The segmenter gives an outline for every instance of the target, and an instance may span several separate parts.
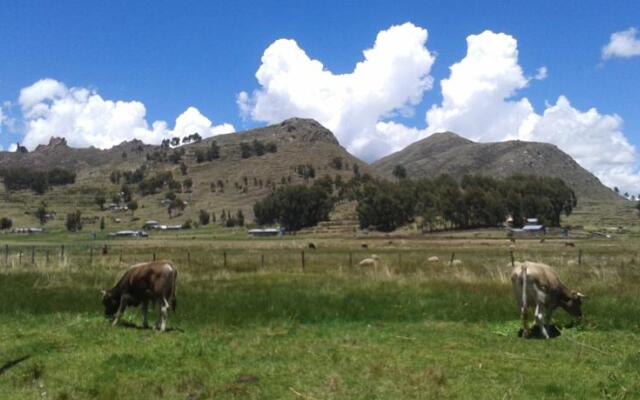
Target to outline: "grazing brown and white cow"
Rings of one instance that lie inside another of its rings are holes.
[[[552,315],[556,308],[561,307],[572,316],[578,319],[582,319],[582,300],[585,296],[577,291],[568,289],[560,280],[556,272],[549,266],[545,264],[527,261],[523,262],[515,262],[511,278],[514,293],[520,311],[523,324],[523,337],[527,337],[530,332],[528,326],[528,309],[535,307],[534,318],[534,324],[538,325],[545,338],[549,339],[548,329]]]
[[[102,301],[105,308],[105,316],[113,318],[112,325],[116,325],[127,307],[133,307],[142,306],[143,326],[148,327],[148,304],[158,305],[159,311],[155,328],[163,332],[166,328],[166,322],[169,307],[174,311],[176,307],[176,293],[177,269],[171,261],[163,260],[136,264],[127,269],[113,288],[102,292]]]

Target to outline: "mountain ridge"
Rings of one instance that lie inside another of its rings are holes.
[[[372,168],[383,176],[391,178],[394,166],[400,165],[404,166],[410,177],[434,177],[441,174],[447,174],[459,179],[464,175],[477,174],[501,178],[518,173],[557,177],[561,178],[573,189],[580,200],[595,201],[614,201],[621,198],[601,183],[599,179],[578,164],[574,159],[554,145],[548,143],[513,140],[509,141],[482,143],[474,142],[451,132],[442,132],[433,134],[410,145],[399,151],[384,157],[371,164]]]

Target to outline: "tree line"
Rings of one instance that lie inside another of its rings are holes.
[[[290,232],[315,225],[319,222],[327,219],[336,202],[340,200],[357,200],[356,210],[360,227],[388,232],[406,224],[419,221],[424,230],[461,229],[501,226],[510,215],[515,226],[522,226],[527,218],[534,217],[547,226],[560,226],[562,214],[569,216],[577,204],[575,193],[560,179],[517,174],[502,180],[483,176],[466,176],[460,181],[446,175],[431,179],[410,180],[402,178],[403,174],[399,174],[397,183],[376,179],[367,174],[355,176],[345,183],[339,175],[334,179],[328,176],[316,180],[311,186],[301,185],[289,185],[280,188],[254,205],[254,213],[257,224],[268,225],[278,223]]]
[[[76,173],[62,168],[54,168],[50,170],[37,170],[24,167],[7,168],[0,171],[0,176],[2,176],[4,181],[4,185],[7,191],[24,190],[31,190],[38,194],[42,194],[49,190],[52,186],[60,186],[75,183]]]
[[[358,202],[357,213],[361,228],[372,228],[383,231],[391,231],[398,227],[414,221],[419,217],[425,230],[491,227],[500,226],[510,215],[515,226],[522,226],[527,218],[537,218],[541,224],[553,227],[560,226],[562,214],[569,216],[578,203],[575,194],[560,178],[516,174],[504,179],[497,179],[480,175],[466,176],[459,182],[449,176],[443,175],[434,179],[421,179],[415,180],[401,179],[395,183],[370,179],[359,186],[354,193]]]

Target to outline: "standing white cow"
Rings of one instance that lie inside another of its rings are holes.
[[[549,335],[547,330],[553,313],[556,308],[561,307],[572,316],[581,319],[582,315],[581,305],[584,295],[574,290],[569,289],[561,283],[557,274],[551,267],[545,264],[526,261],[524,262],[515,262],[511,278],[514,293],[521,315],[523,326],[523,337],[527,337],[530,333],[528,325],[528,309],[535,307],[534,318],[534,324],[539,326],[544,337],[548,339]]]

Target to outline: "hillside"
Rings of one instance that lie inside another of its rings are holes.
[[[470,174],[480,174],[500,178],[519,173],[558,177],[564,180],[575,192],[580,202],[625,201],[605,186],[592,174],[583,168],[569,156],[554,145],[536,142],[510,141],[491,143],[476,143],[450,132],[444,133],[436,133],[380,160],[371,165],[374,170],[387,177],[391,177],[393,168],[398,164],[405,167],[410,177],[432,177],[442,174],[448,174],[457,178]]]
[[[26,154],[0,152],[0,169],[19,166],[46,169],[56,167],[70,168],[77,172],[76,184],[57,187],[40,196],[26,190],[8,193],[0,187],[0,216],[10,216],[14,221],[14,227],[37,226],[38,222],[33,213],[42,201],[46,202],[49,210],[56,213],[56,218],[45,227],[63,227],[65,214],[79,208],[87,219],[95,221],[104,216],[109,229],[113,230],[116,218],[120,220],[118,227],[139,227],[144,220],[151,219],[170,224],[180,223],[190,217],[196,222],[200,208],[219,215],[224,209],[234,214],[241,208],[248,221],[252,220],[252,205],[281,184],[309,182],[314,178],[305,179],[299,172],[300,166],[311,165],[317,178],[327,175],[334,177],[339,174],[345,180],[350,179],[356,164],[363,173],[369,171],[369,167],[342,148],[333,134],[314,120],[293,118],[272,126],[239,133],[221,135],[178,147],[185,152],[181,160],[187,167],[186,175],[181,174],[180,163],[157,159],[158,154],[170,155],[175,149],[163,149],[159,146],[146,145],[139,141],[126,142],[107,150],[70,148],[63,139],[53,138],[50,143]],[[107,204],[120,190],[121,185],[110,182],[110,176],[113,171],[133,171],[144,165],[146,169],[145,179],[163,171],[171,171],[175,180],[182,182],[187,179],[193,180],[192,190],[177,194],[189,204],[181,215],[170,218],[161,202],[168,189],[164,189],[155,194],[144,196],[131,184],[140,207],[135,213],[136,220],[132,221],[131,212],[100,211],[94,200],[97,193],[101,191],[107,194]],[[263,155],[252,154],[247,158],[242,157],[241,144],[252,145],[256,139],[263,144],[275,145],[275,152],[266,151]],[[196,152],[208,150],[214,140],[219,148],[219,158],[197,163]],[[96,222],[87,226],[85,230],[96,230],[98,226]]]

